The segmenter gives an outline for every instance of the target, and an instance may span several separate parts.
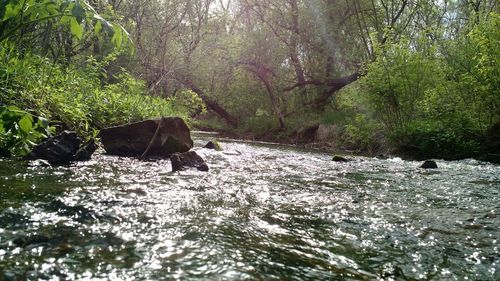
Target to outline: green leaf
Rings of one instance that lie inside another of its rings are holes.
[[[46,8],[47,12],[51,15],[54,15],[59,14],[59,11],[55,3],[51,2],[46,4]]]
[[[119,25],[115,25],[113,28],[114,33],[111,41],[115,46],[120,47],[122,43],[123,39],[123,35],[121,27]]]
[[[98,35],[102,30],[102,22],[100,21],[98,21],[95,25],[94,27],[95,35]]]
[[[5,21],[18,15],[21,9],[21,7],[20,3],[16,4],[12,3],[9,3],[9,4],[5,6],[5,12],[4,16],[3,21]]]
[[[25,114],[26,112],[15,106],[10,106],[6,107],[7,111],[10,112],[20,114]]]
[[[71,21],[72,17],[70,16],[65,16],[67,15],[63,16],[62,16],[60,20],[60,24],[64,25],[68,24]]]
[[[33,126],[33,119],[31,115],[27,114],[18,122],[19,126],[19,127],[23,132],[28,133],[30,132]]]
[[[71,33],[76,37],[81,40],[83,37],[83,32],[84,30],[82,25],[77,22],[76,18],[72,18],[70,23]]]
[[[71,13],[76,19],[79,24],[81,24],[83,20],[86,16],[85,14],[86,12],[81,5],[77,2],[73,7],[71,11]]]

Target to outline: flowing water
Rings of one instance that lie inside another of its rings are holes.
[[[196,148],[212,169],[207,173],[190,170],[171,174],[169,160],[142,162],[137,160],[96,154],[92,161],[71,166],[54,168],[5,160],[0,160],[0,280],[236,280],[500,280],[500,166],[469,160],[454,162],[438,161],[439,169],[434,171],[418,169],[419,162],[404,161],[398,158],[383,160],[360,157],[349,163],[331,162],[331,155],[281,146],[223,141],[224,152]],[[199,139],[195,142],[198,147],[204,142]]]

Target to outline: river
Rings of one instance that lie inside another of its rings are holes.
[[[439,170],[423,170],[418,168],[420,162],[406,161],[396,158],[385,160],[353,156],[354,161],[347,163],[332,162],[329,154],[290,147],[222,140],[223,152],[195,148],[211,167],[208,173],[190,170],[172,174],[169,160],[147,161],[96,154],[92,161],[57,168],[0,159],[0,280],[177,280],[491,280],[500,280],[500,166],[472,160],[450,162],[438,161]],[[207,139],[199,136],[194,145],[200,148]]]

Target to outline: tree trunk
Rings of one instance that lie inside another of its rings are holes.
[[[356,72],[348,76],[336,79],[330,80],[327,84],[328,88],[329,87],[327,91],[326,91],[321,95],[317,98],[315,100],[313,105],[316,109],[321,111],[324,110],[325,106],[327,105],[328,101],[332,95],[333,95],[338,91],[352,83],[358,80],[360,76],[358,72]]]
[[[221,118],[229,125],[234,128],[238,123],[237,119],[228,112],[220,105],[215,101],[207,96],[205,92],[201,89],[196,86],[193,82],[188,79],[180,79],[177,77],[176,79],[185,85],[189,88],[200,97],[205,104],[206,104],[207,108],[215,113]]]

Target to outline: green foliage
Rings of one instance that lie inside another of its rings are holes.
[[[379,145],[380,140],[377,139],[378,135],[377,135],[379,127],[376,123],[368,119],[366,115],[362,114],[357,114],[350,119],[345,125],[345,129],[344,136],[342,141],[347,147],[359,149],[365,151],[372,151],[376,149]]]
[[[180,114],[187,117],[192,116],[199,114],[206,113],[207,109],[203,101],[197,94],[190,90],[181,90],[174,96],[169,98],[173,108]]]
[[[490,126],[499,120],[500,114],[500,63],[500,22],[498,14],[493,14],[487,19],[474,23],[463,36],[451,43],[440,45],[440,53],[435,44],[427,39],[409,41],[404,39],[396,43],[389,42],[383,46],[379,46],[377,60],[367,66],[366,74],[360,81],[360,89],[368,96],[367,105],[363,110],[363,114],[347,126],[348,135],[360,135],[357,129],[364,124],[368,124],[366,116],[373,115],[385,127],[385,135],[395,147],[421,158],[430,157],[440,157],[450,159],[474,156],[479,152],[481,136]],[[358,104],[363,104],[363,100],[358,98]]]
[[[98,128],[103,128],[107,126],[133,122],[156,117],[176,115],[186,117],[182,113],[174,111],[171,102],[163,98],[147,95],[147,89],[144,82],[133,77],[128,73],[124,71],[116,77],[116,83],[107,85],[102,89],[94,90],[93,95],[83,102],[89,103],[91,107],[89,111],[91,115],[92,125]]]
[[[6,57],[5,53],[0,59],[0,73],[3,73],[4,77],[0,102],[7,104],[14,104],[20,107],[33,109],[39,114],[45,116],[54,122],[85,135],[92,134],[94,128],[100,129],[104,127],[156,117],[172,115],[184,115],[172,109],[172,102],[163,98],[149,96],[144,82],[133,77],[124,70],[116,76],[113,84],[102,85],[100,70],[102,66],[91,59],[79,66],[65,68],[46,59],[33,55],[27,55],[21,59],[10,54]]]
[[[446,63],[448,64],[448,74],[450,78],[454,83],[454,87],[458,94],[457,98],[467,105],[476,120],[485,128],[500,120],[500,14],[496,13],[492,13],[488,18],[469,28],[469,31],[448,46],[449,50],[445,54]]]
[[[383,125],[385,129],[385,136],[393,146],[404,153],[410,153],[418,158],[437,157],[452,159],[474,155],[479,149],[478,137],[481,125],[476,117],[476,110],[463,100],[458,91],[461,82],[447,79],[448,66],[439,58],[432,56],[437,52],[432,46],[427,50],[418,50],[412,49],[407,40],[387,45],[381,50],[381,57],[367,67],[367,75],[360,81],[361,89],[366,93],[368,98],[369,110]],[[362,144],[362,139],[370,140],[370,136],[360,133],[370,131],[363,127],[369,124],[365,116],[359,116],[347,127],[348,135],[362,136],[354,140]],[[429,43],[423,44],[429,48]]]
[[[418,101],[422,99],[427,91],[434,88],[443,78],[439,63],[423,51],[417,50],[412,50],[412,44],[407,40],[403,40],[397,43],[390,43],[380,46],[379,57],[372,63],[368,65],[365,76],[361,80],[361,88],[368,96],[369,101],[379,119],[388,130],[397,130],[404,127],[407,123],[419,118],[419,110],[417,106]]]
[[[263,135],[275,129],[279,126],[276,118],[270,113],[262,109],[258,109],[255,115],[250,117],[246,119],[244,123],[241,127],[240,130],[244,132],[250,132],[258,136]]]
[[[321,118],[321,123],[324,124],[333,124],[344,123],[347,117],[347,113],[342,111],[331,110],[329,111],[325,111]]]
[[[454,1],[445,6],[430,1],[314,1],[294,0],[280,6],[268,1],[237,1],[235,5],[248,13],[242,16],[227,4],[217,1],[194,2],[174,0],[163,6],[162,2],[58,0],[0,0],[0,103],[35,110],[33,114],[50,118],[54,123],[89,135],[97,128],[166,115],[179,115],[189,120],[207,111],[200,94],[216,114],[230,123],[239,122],[238,132],[261,136],[278,131],[290,135],[312,125],[330,124],[341,139],[334,142],[369,151],[384,142],[393,147],[412,147],[423,153],[449,155],[478,150],[478,136],[500,119],[499,65],[500,55],[500,22],[495,1],[478,1],[476,6]],[[352,80],[338,79],[361,70],[363,78],[354,86],[335,94],[335,89]],[[132,31],[139,55],[127,51],[130,37],[122,26]],[[227,129],[226,124],[212,121],[212,127]],[[207,118],[197,123],[206,128]],[[26,130],[28,123],[26,118],[21,124]],[[281,128],[278,118],[286,125],[286,129]],[[337,99],[327,104],[337,94]]]
[[[400,131],[394,132],[394,136],[398,138],[399,147],[403,149],[403,153],[411,152],[414,157],[423,159],[430,158],[458,159],[476,156],[480,149],[480,132],[475,130],[473,124],[467,123],[469,121],[457,116],[457,118],[443,121],[430,119],[411,122],[404,128]]]
[[[28,154],[33,146],[39,141],[49,136],[54,132],[54,128],[49,126],[48,120],[42,117],[33,116],[31,113],[20,109],[14,106],[0,106],[0,156],[24,156]]]
[[[357,150],[361,150],[370,152],[374,152],[383,145],[383,126],[377,117],[377,113],[375,108],[372,104],[371,99],[362,89],[361,83],[355,83],[345,88],[338,93],[336,102],[338,105],[338,110],[344,114],[344,119],[338,124],[344,128],[342,138],[337,141],[342,143],[346,147]]]
[[[123,42],[130,42],[129,36],[126,30],[120,25],[116,23],[113,24],[104,19],[90,4],[83,0],[70,1],[64,0],[2,0],[2,4],[0,7],[0,43],[7,41],[18,35],[20,30],[26,31],[27,28],[51,21],[57,26],[68,27],[72,35],[81,41],[85,31],[100,33],[104,29],[108,34],[112,36],[112,41],[115,46],[120,47]]]

